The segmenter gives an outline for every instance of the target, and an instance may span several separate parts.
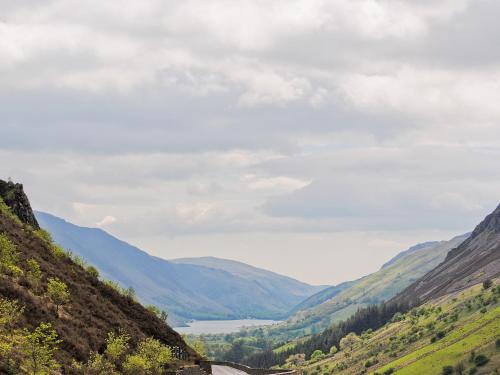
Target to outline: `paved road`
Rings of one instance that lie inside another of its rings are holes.
[[[233,368],[227,366],[213,365],[212,366],[212,374],[215,375],[248,375],[247,373]]]

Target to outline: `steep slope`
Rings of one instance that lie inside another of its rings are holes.
[[[177,325],[191,319],[234,319],[251,317],[266,319],[276,319],[283,318],[290,308],[299,300],[315,292],[315,287],[306,287],[298,290],[304,296],[297,295],[297,290],[287,285],[286,289],[278,285],[274,289],[269,287],[268,279],[260,281],[259,275],[268,275],[267,271],[254,270],[254,277],[242,276],[220,269],[191,264],[176,263],[148,255],[147,253],[116,238],[102,230],[77,226],[57,217],[37,211],[36,215],[41,226],[49,231],[57,243],[76,254],[97,267],[103,277],[117,282],[124,287],[133,287],[141,301],[147,304],[153,304],[169,312],[169,321]]]
[[[253,282],[269,292],[273,297],[287,305],[293,306],[299,303],[316,292],[323,290],[326,286],[314,286],[301,282],[290,277],[284,276],[273,272],[248,265],[244,263],[232,260],[213,257],[200,257],[198,258],[183,258],[170,260],[170,262],[181,264],[188,264],[201,266],[225,271],[237,276]]]
[[[337,293],[333,288],[333,297],[326,300],[317,305],[298,311],[285,322],[269,328],[269,336],[275,341],[284,341],[320,331],[328,327],[333,323],[347,318],[362,307],[388,300],[443,261],[449,251],[464,241],[467,235],[462,235],[447,241],[442,241],[435,243],[430,243],[426,246],[420,246],[417,251],[409,251],[403,256],[395,260],[390,264],[374,273],[352,282],[344,289]],[[318,294],[327,293],[331,289],[327,289]],[[314,295],[311,299],[317,298]]]
[[[420,279],[411,285],[393,300],[402,301],[413,303],[418,303],[427,301],[445,294],[460,290],[483,281],[500,275],[500,205],[476,227],[468,239],[448,253],[444,261]]]
[[[500,365],[500,348],[495,342],[500,334],[500,287],[495,285],[485,290],[480,284],[458,292],[454,292],[430,301],[398,317],[381,328],[372,332],[366,332],[356,341],[351,349],[345,348],[334,355],[330,354],[300,364],[300,368],[306,373],[341,374],[385,374],[390,373],[414,375],[424,374],[433,375],[444,374],[443,367],[448,366],[454,369],[448,373],[463,374],[494,374]],[[494,284],[498,285],[499,280],[493,280]],[[289,363],[287,367],[291,368],[296,367]]]
[[[60,350],[56,357],[66,370],[72,359],[83,360],[87,359],[91,351],[101,350],[108,332],[126,331],[131,337],[133,344],[145,337],[153,337],[172,347],[180,347],[187,355],[186,359],[193,360],[198,358],[194,351],[187,346],[181,337],[162,320],[129,297],[125,297],[117,291],[101,282],[93,275],[72,261],[67,255],[60,251],[38,231],[31,226],[33,214],[21,185],[16,185],[18,199],[7,200],[15,209],[11,209],[3,201],[3,192],[0,201],[0,233],[3,237],[3,246],[11,244],[18,254],[13,258],[18,268],[17,272],[0,272],[0,297],[18,301],[24,308],[21,319],[21,327],[31,330],[43,322],[50,322],[62,341]],[[69,292],[69,302],[58,309],[46,295],[47,285],[51,278],[56,278],[67,285]],[[28,261],[38,263],[41,273],[39,284],[35,290],[29,277],[29,270],[33,270]]]

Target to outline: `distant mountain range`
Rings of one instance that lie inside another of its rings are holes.
[[[140,301],[146,304],[152,304],[169,312],[169,321],[175,325],[181,325],[190,320],[257,318],[264,319],[283,319],[294,306],[325,287],[309,285],[285,276],[253,267],[239,262],[215,258],[181,259],[170,261],[155,257],[97,228],[80,227],[55,216],[41,212],[35,212],[41,227],[50,232],[55,242],[78,255],[98,269],[102,277],[117,282],[124,287],[133,287]]]

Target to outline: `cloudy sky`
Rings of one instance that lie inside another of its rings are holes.
[[[391,256],[417,242],[446,238],[468,231],[500,202],[500,50],[498,46],[500,2],[496,0],[194,0],[78,1],[0,0],[0,178],[23,182],[35,208],[61,216],[79,225],[97,226],[156,255],[167,258],[210,255],[241,260],[314,283],[335,283],[374,271]]]

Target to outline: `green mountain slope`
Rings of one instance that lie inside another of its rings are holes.
[[[168,260],[177,264],[187,264],[201,266],[213,269],[221,270],[253,282],[266,290],[278,300],[288,305],[296,305],[312,294],[327,288],[326,286],[314,286],[301,282],[290,277],[285,276],[266,270],[251,266],[247,264],[237,261],[212,257],[200,257],[196,258],[182,258]]]
[[[480,284],[461,291],[448,294],[417,307],[405,314],[401,314],[395,319],[378,330],[361,334],[351,348],[342,348],[338,353],[319,356],[314,360],[309,360],[299,365],[304,374],[366,374],[437,375],[447,372],[451,374],[494,374],[500,366],[500,346],[497,341],[500,336],[500,286],[494,286],[484,289]],[[286,367],[297,367],[290,364]],[[498,279],[493,283],[498,285]]]
[[[41,226],[49,231],[57,243],[76,254],[97,268],[103,277],[117,282],[124,287],[133,287],[140,300],[146,304],[153,304],[168,311],[171,323],[180,324],[191,319],[236,319],[249,317],[267,319],[280,319],[285,317],[290,308],[319,289],[285,277],[273,274],[273,279],[270,272],[240,265],[238,271],[230,272],[220,268],[191,264],[176,263],[154,257],[139,249],[110,235],[101,229],[80,227],[49,214],[37,212],[36,216]],[[248,277],[249,268],[253,273],[253,278]],[[278,281],[276,285],[272,285],[271,279]],[[237,273],[246,270],[242,276]]]
[[[420,247],[415,251],[409,251],[378,271],[353,282],[331,298],[317,305],[298,311],[285,322],[270,329],[269,334],[273,339],[281,341],[321,331],[329,326],[333,322],[345,319],[351,315],[358,309],[365,306],[378,303],[391,298],[442,262],[450,250],[458,246],[466,239],[468,235],[461,235],[448,241],[432,242]],[[327,292],[330,288],[318,294]]]

